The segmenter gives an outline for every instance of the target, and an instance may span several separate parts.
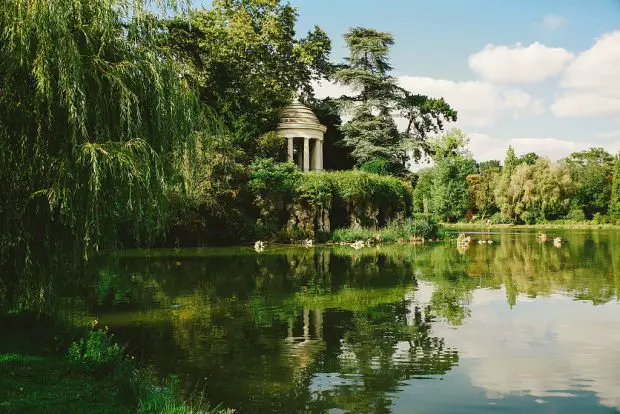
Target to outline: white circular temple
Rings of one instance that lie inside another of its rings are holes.
[[[326,126],[320,124],[318,119],[314,113],[296,99],[293,102],[282,110],[281,115],[280,122],[277,127],[277,132],[282,136],[287,139],[288,145],[288,162],[294,162],[302,171],[323,170],[323,145],[324,135],[327,130]]]

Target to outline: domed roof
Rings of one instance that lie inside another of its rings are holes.
[[[279,127],[286,127],[286,124],[307,124],[316,127],[320,127],[320,122],[314,113],[307,107],[295,99],[291,104],[287,106],[281,111],[280,118],[280,123]]]

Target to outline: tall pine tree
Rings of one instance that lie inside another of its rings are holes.
[[[384,160],[393,172],[403,168],[406,158],[406,154],[401,141],[401,137],[391,113],[399,90],[394,79],[388,74],[392,69],[389,63],[389,51],[394,42],[391,34],[377,31],[372,29],[358,27],[349,30],[344,36],[349,49],[349,55],[346,66],[338,71],[335,76],[337,81],[358,93],[356,96],[349,96],[341,98],[352,119],[342,126],[344,145],[352,149],[352,155],[358,165],[377,159]]]

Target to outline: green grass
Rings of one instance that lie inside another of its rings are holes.
[[[172,378],[160,385],[158,381],[136,367],[130,357],[110,357],[106,350],[124,349],[113,342],[113,336],[102,330],[92,330],[83,338],[69,345],[79,329],[52,324],[45,320],[27,315],[0,316],[0,329],[4,334],[0,346],[0,413],[86,413],[90,414],[111,413],[168,414],[211,414],[228,412],[217,408],[211,408],[206,401],[199,399],[184,401],[178,397],[176,379]],[[80,345],[80,352],[67,352]],[[100,370],[100,366],[107,367],[112,364],[109,370]],[[84,347],[85,340],[89,345]]]
[[[135,408],[118,396],[118,386],[109,380],[96,380],[91,377],[73,371],[62,357],[41,356],[10,353],[11,354],[0,354],[0,412],[13,413],[128,413],[135,412]]]
[[[500,228],[529,229],[620,229],[620,225],[611,224],[581,223],[552,223],[528,224],[521,224],[517,225],[509,224],[492,224],[488,225],[484,223],[441,223],[441,227],[452,228],[491,228],[496,229]]]

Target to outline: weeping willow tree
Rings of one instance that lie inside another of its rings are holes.
[[[180,76],[174,61],[157,44],[156,37],[163,35],[152,12],[167,13],[179,10],[173,0],[167,0],[154,4],[146,0],[5,0],[0,3],[0,199],[0,302],[16,310],[45,304],[47,290],[60,274],[63,279],[79,270],[92,252],[115,245],[120,233],[139,242],[147,241],[159,227],[166,188],[179,175],[177,158],[184,149],[190,148],[201,114],[195,95]]]

